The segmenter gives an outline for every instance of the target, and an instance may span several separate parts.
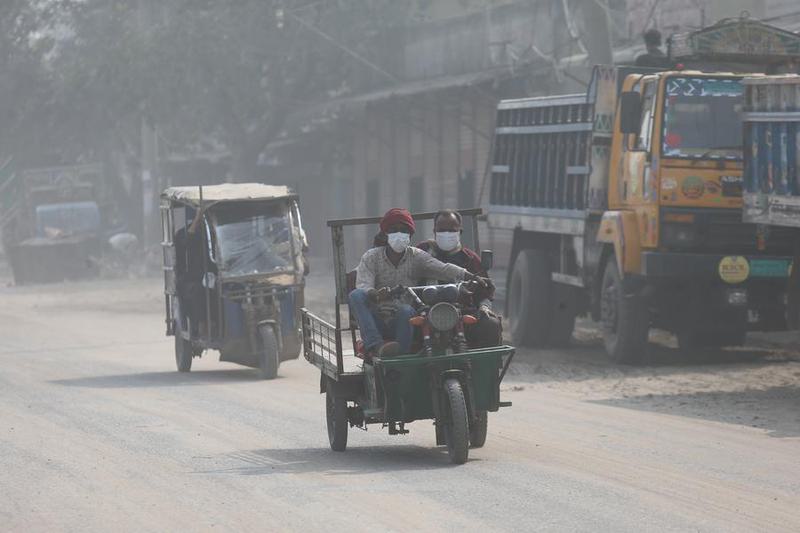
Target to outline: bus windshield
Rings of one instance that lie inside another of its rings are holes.
[[[742,132],[743,128],[741,115],[743,100],[743,92],[741,82],[737,79],[673,77],[666,80],[666,96],[664,106],[662,142],[662,156],[667,157],[698,159],[713,159],[742,160]]]
[[[273,205],[267,206],[257,204],[253,205],[239,205],[234,209],[218,208],[216,219],[217,223],[216,232],[221,257],[220,270],[228,276],[242,276],[280,271],[291,271],[293,267],[290,224],[285,205]]]

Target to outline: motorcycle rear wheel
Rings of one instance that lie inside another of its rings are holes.
[[[326,392],[326,416],[327,428],[330,446],[333,451],[342,452],[346,450],[348,435],[347,402],[345,398],[337,398],[330,387]]]

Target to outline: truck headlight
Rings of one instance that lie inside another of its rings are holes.
[[[697,238],[697,234],[694,227],[689,224],[663,224],[661,228],[661,244],[668,247],[685,248],[693,246],[696,242]]]
[[[727,289],[726,294],[727,304],[735,306],[743,306],[747,305],[748,301],[748,297],[746,289]]]

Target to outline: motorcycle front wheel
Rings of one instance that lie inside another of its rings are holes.
[[[445,429],[448,452],[451,462],[455,464],[464,464],[468,458],[470,437],[468,412],[464,394],[461,383],[456,379],[451,378],[445,381],[444,386],[448,409],[448,420]]]

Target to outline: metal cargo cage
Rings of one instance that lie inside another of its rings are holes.
[[[798,173],[798,154],[800,150],[800,75],[780,75],[776,76],[753,76],[744,80],[746,109],[744,114],[745,126],[745,164],[744,219],[748,222],[800,227],[800,177]]]

